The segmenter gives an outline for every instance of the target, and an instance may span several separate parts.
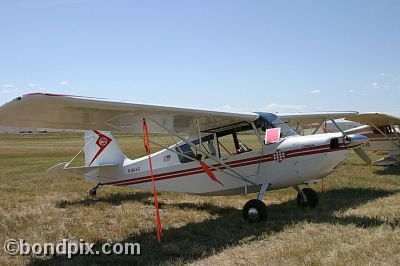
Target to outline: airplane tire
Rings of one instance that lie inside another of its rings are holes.
[[[307,202],[304,201],[302,195],[300,194],[297,195],[297,202],[299,206],[307,206],[311,208],[313,208],[317,206],[319,202],[319,197],[317,193],[317,192],[310,188],[305,188],[303,189],[302,190],[305,195],[306,195],[307,201]]]
[[[96,196],[96,191],[97,193],[96,189],[93,189],[93,188],[89,190],[89,195],[92,196]]]
[[[251,223],[252,222],[256,222],[265,221],[267,217],[267,207],[263,201],[256,199],[252,199],[247,202],[244,206],[242,212],[243,218]]]

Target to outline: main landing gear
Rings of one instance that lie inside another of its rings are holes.
[[[250,222],[257,222],[266,220],[267,216],[267,208],[264,202],[261,200],[255,199],[251,199],[253,200],[250,200],[244,205],[242,213],[244,219]]]
[[[98,184],[94,187],[92,188],[88,191],[88,195],[93,196],[95,197],[97,192],[97,188],[101,187],[100,186],[100,183]]]
[[[313,208],[317,206],[319,202],[319,197],[317,193],[313,189],[309,188],[305,188],[301,190],[298,186],[293,187],[295,188],[298,193],[297,198],[297,202],[299,206],[301,206]]]
[[[263,184],[258,195],[256,199],[249,200],[243,207],[242,214],[244,219],[250,222],[256,222],[265,221],[267,218],[267,207],[262,200],[264,196],[266,191],[271,184]],[[303,206],[313,208],[317,206],[319,202],[319,197],[317,193],[313,189],[309,188],[305,188],[301,190],[297,185],[294,187],[298,193],[297,198],[297,202],[299,206]]]
[[[263,201],[262,200],[264,196],[266,191],[270,185],[271,184],[263,184],[258,195],[257,199],[253,199],[248,201],[244,206],[242,212],[243,218],[248,221],[251,222],[256,222],[265,221],[267,217],[267,207]]]

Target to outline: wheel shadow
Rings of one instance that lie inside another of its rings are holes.
[[[397,165],[385,166],[380,167],[374,171],[375,174],[380,175],[400,175],[400,166],[399,164],[395,164]]]
[[[171,264],[182,264],[189,261],[206,258],[227,248],[238,245],[245,239],[252,242],[266,235],[282,232],[289,225],[305,222],[314,223],[325,223],[345,225],[353,225],[363,228],[376,227],[388,222],[373,218],[353,216],[339,217],[334,213],[357,207],[370,201],[398,193],[398,191],[390,191],[382,190],[345,188],[320,193],[320,204],[316,209],[311,209],[298,207],[296,199],[285,202],[268,206],[269,216],[266,222],[250,224],[242,219],[241,210],[231,207],[221,207],[208,203],[186,203],[164,204],[184,210],[193,210],[204,211],[217,216],[217,218],[187,224],[179,228],[171,228],[165,229],[161,245],[156,242],[155,232],[128,235],[121,243],[141,243],[142,256],[77,256],[70,260],[65,257],[54,257],[48,260],[33,259],[29,265],[57,265],[61,264],[74,265],[148,265]],[[143,196],[133,197],[132,200],[141,200],[151,194],[145,192]],[[95,246],[100,247],[104,242],[98,241]],[[389,224],[397,228],[400,224]],[[144,202],[150,204],[147,198]],[[104,201],[109,202],[106,197]]]

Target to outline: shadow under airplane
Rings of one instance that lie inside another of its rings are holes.
[[[388,222],[373,218],[353,216],[339,217],[334,215],[336,211],[354,208],[373,200],[395,194],[400,191],[392,191],[356,188],[343,188],[320,193],[320,204],[317,208],[313,209],[299,207],[295,199],[285,202],[268,206],[269,216],[266,222],[250,224],[242,219],[241,210],[231,207],[221,207],[208,203],[179,203],[175,204],[163,203],[160,207],[170,206],[186,210],[193,210],[204,211],[217,216],[217,218],[187,224],[179,228],[172,228],[164,229],[162,243],[157,245],[155,232],[128,235],[121,243],[140,243],[142,255],[138,256],[123,255],[75,256],[70,260],[63,256],[56,256],[46,260],[38,259],[32,259],[30,265],[138,265],[179,264],[208,257],[223,250],[228,246],[239,245],[244,238],[247,242],[259,239],[262,235],[282,232],[287,225],[296,224],[301,222],[348,225],[353,225],[363,228],[376,227]],[[138,192],[126,195],[114,194],[110,196],[93,200],[88,199],[74,202],[63,202],[60,207],[67,208],[74,205],[91,205],[100,202],[115,204],[126,200],[137,201],[153,205],[151,200],[152,194],[148,192]],[[95,245],[98,249],[104,243],[100,239]],[[396,223],[390,225],[397,228],[400,224]]]

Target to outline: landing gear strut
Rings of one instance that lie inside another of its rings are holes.
[[[248,221],[251,222],[256,222],[265,221],[267,217],[267,207],[263,201],[262,200],[264,196],[266,191],[270,184],[263,184],[258,195],[257,199],[253,199],[248,201],[244,206],[242,212],[243,218]]]
[[[313,189],[309,188],[305,188],[301,190],[297,185],[296,187],[294,187],[298,193],[297,198],[297,202],[299,206],[307,206],[311,208],[313,208],[317,206],[319,202],[319,197],[318,195]]]
[[[97,189],[100,185],[101,184],[97,184],[97,185],[89,190],[88,194],[91,196],[96,196],[97,190]]]

